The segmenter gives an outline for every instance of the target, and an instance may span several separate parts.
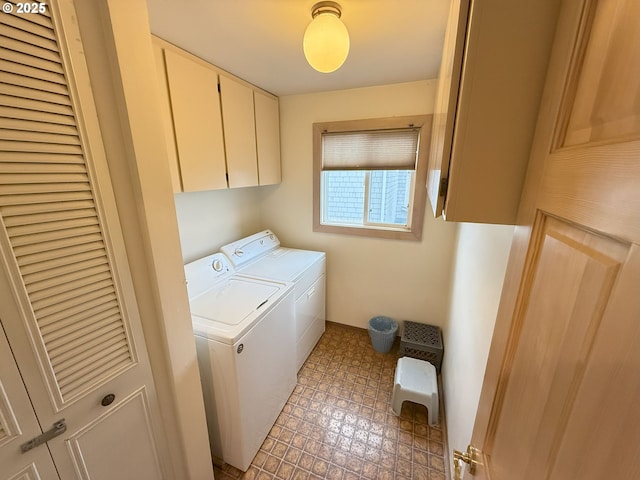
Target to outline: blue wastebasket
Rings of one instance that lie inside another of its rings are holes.
[[[370,319],[368,330],[374,350],[381,353],[387,353],[391,350],[398,328],[398,323],[394,320],[385,316],[377,316]]]

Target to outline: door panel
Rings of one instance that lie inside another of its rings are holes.
[[[637,31],[638,3],[630,0],[585,1],[563,3],[518,220],[472,439],[484,454],[476,478],[569,479],[640,479],[640,418],[636,413],[640,395],[640,213],[640,108],[637,79],[640,68]]]
[[[565,132],[563,145],[567,146],[614,140],[636,135],[640,128],[640,66],[640,62],[627,60],[640,57],[640,30],[637,25],[640,14],[640,3],[635,0],[600,1],[591,14],[595,15],[580,67],[581,75],[573,79],[575,85],[570,86],[570,91],[575,91],[575,98],[570,109],[566,112],[568,116],[568,124]],[[608,88],[614,81],[617,88]]]
[[[485,446],[495,438],[492,449],[492,471],[505,476],[526,466],[527,475],[521,478],[545,478],[545,470],[556,454],[566,428],[566,415],[573,407],[577,390],[583,381],[585,367],[602,360],[590,356],[595,339],[600,339],[610,334],[602,324],[603,316],[614,292],[613,288],[630,249],[628,245],[581,230],[574,226],[549,217],[541,216],[531,249],[532,265],[524,280],[521,313],[514,319],[513,358],[507,357],[506,362],[511,379],[505,387],[504,396],[497,397],[502,406]],[[519,429],[512,429],[517,422]]]
[[[0,323],[0,479],[7,480],[55,479],[59,478],[56,472],[50,455],[47,449],[35,449],[21,454],[20,445],[41,434],[40,428],[11,351]]]
[[[13,475],[14,476],[9,477],[9,480],[43,480],[46,478],[50,478],[45,476],[41,476],[39,470],[35,464],[30,464]]]
[[[558,443],[557,457],[550,479],[575,478],[594,480],[606,478],[617,479],[640,479],[640,457],[638,451],[640,440],[640,417],[637,413],[640,396],[640,321],[640,298],[637,291],[640,281],[640,249],[635,244],[631,249],[624,268],[620,272],[615,289],[601,323],[600,334],[596,336],[591,355],[594,360],[586,365],[582,382],[575,395],[574,407],[566,420],[565,435]]]
[[[141,389],[120,402],[111,410],[100,416],[80,430],[68,436],[67,441],[79,478],[90,480],[111,480],[115,478],[133,478],[141,480],[154,480],[162,477],[160,465],[157,456],[150,424],[148,404],[145,390]],[[120,461],[136,450],[136,462],[130,463]],[[130,426],[127,435],[122,434],[122,425]]]

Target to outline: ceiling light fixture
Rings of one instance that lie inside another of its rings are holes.
[[[340,19],[341,15],[341,8],[338,3],[331,1],[323,1],[314,5],[311,12],[313,20],[306,29],[303,40],[303,50],[308,63],[316,70],[323,73],[330,73],[340,68],[348,56],[350,43],[348,31]]]

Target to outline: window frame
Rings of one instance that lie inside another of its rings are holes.
[[[313,128],[313,231],[317,232],[342,234],[400,240],[421,240],[427,196],[426,188],[427,174],[427,161],[430,148],[432,119],[433,115],[419,115],[314,123]],[[397,129],[402,128],[419,128],[419,144],[412,191],[410,195],[411,214],[408,219],[409,225],[408,230],[382,224],[369,223],[361,225],[329,225],[321,223],[321,201],[322,191],[321,186],[322,164],[322,135],[325,133],[354,132],[374,130]]]

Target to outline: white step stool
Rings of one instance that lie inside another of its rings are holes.
[[[395,375],[394,386],[392,398],[392,410],[395,415],[399,416],[403,402],[408,400],[425,406],[428,410],[428,415],[429,425],[433,426],[438,424],[439,414],[439,403],[437,377],[436,368],[430,363],[426,361],[407,357],[403,357],[398,360]]]

